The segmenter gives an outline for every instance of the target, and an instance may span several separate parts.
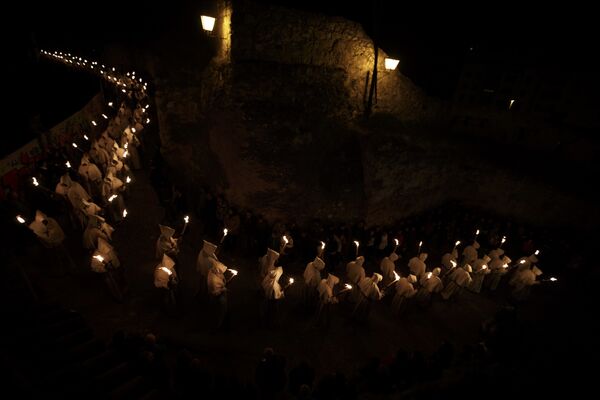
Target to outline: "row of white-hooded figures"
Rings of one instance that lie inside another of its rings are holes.
[[[103,273],[107,271],[107,266],[119,268],[121,264],[111,243],[114,229],[101,215],[105,207],[114,222],[119,222],[127,216],[123,195],[127,188],[127,184],[132,183],[133,175],[130,166],[134,169],[142,168],[137,147],[141,144],[135,133],[143,131],[142,116],[146,109],[138,105],[135,111],[132,124],[129,123],[132,111],[123,103],[120,107],[117,115],[111,120],[108,128],[101,135],[99,139],[93,141],[89,153],[83,154],[77,171],[83,185],[71,179],[69,173],[62,175],[54,191],[63,198],[72,218],[77,221],[84,230],[82,239],[84,247],[93,253],[89,264],[94,272]],[[37,209],[35,219],[28,227],[34,232],[45,247],[64,250],[62,245],[65,237],[63,230],[55,219],[48,217],[41,211]],[[101,206],[93,202],[91,194],[101,199]],[[35,186],[39,186],[37,179],[32,177]],[[73,147],[80,148],[74,142]]]
[[[371,277],[367,277],[364,267],[365,258],[361,255],[346,265],[346,282],[343,289],[335,291],[341,281],[338,277],[330,273],[325,277],[320,276],[326,265],[320,255],[306,265],[303,275],[307,296],[319,301],[321,305],[338,303],[337,294],[350,290],[349,299],[357,304],[381,300],[389,288],[394,288],[393,309],[396,313],[400,312],[407,299],[413,298],[422,303],[429,301],[433,293],[440,293],[443,299],[448,300],[465,288],[478,294],[482,289],[484,282],[490,290],[496,290],[502,278],[511,270],[516,270],[509,283],[513,288],[513,292],[516,296],[532,285],[540,282],[535,280],[543,272],[535,265],[538,261],[535,254],[520,258],[514,265],[510,265],[512,261],[504,252],[503,248],[497,248],[480,257],[478,253],[479,243],[475,241],[463,250],[463,257],[459,267],[457,247],[450,252],[443,255],[441,259],[441,266],[428,271],[426,265],[427,253],[422,253],[410,259],[408,263],[410,274],[403,278],[396,271],[395,263],[400,257],[395,251],[382,259],[380,265],[381,273],[374,273]],[[200,275],[201,284],[205,285],[209,295],[220,296],[226,289],[227,280],[224,275],[228,268],[219,261],[216,254],[218,246],[205,240],[197,258],[196,268]],[[259,259],[258,277],[265,298],[269,300],[279,300],[284,298],[285,289],[279,282],[283,274],[283,268],[276,265],[280,255],[277,251],[269,248],[264,256]],[[156,255],[163,260],[155,269],[155,286],[168,288],[169,279],[177,279],[173,261],[167,254],[177,254],[177,239],[172,238],[175,232],[172,228],[161,226],[161,233],[156,246]],[[286,287],[294,282],[291,277]],[[316,251],[321,254],[323,247]]]

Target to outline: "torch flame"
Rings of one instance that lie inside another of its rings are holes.
[[[124,209],[122,214],[123,218],[127,218],[126,217],[128,213],[126,209]]]
[[[189,217],[187,214],[184,218],[184,220],[186,224],[189,223]]]
[[[22,224],[26,222],[24,218],[23,218],[19,215],[17,215],[16,218],[18,222]]]
[[[161,267],[158,269],[160,269],[165,272],[170,276],[172,275],[172,271],[166,267]]]
[[[100,262],[103,262],[104,261],[104,257],[100,255],[96,255],[94,256],[92,257]]]

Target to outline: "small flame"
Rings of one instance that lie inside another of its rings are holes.
[[[479,235],[480,231],[478,228],[476,231],[476,235]]]
[[[401,278],[400,277],[398,273],[394,271],[395,281],[397,281]]]
[[[172,271],[169,268],[165,267],[162,267],[158,268],[165,272],[170,276],[172,275]]]
[[[127,150],[125,150],[123,154],[123,158],[127,158],[129,154]]]
[[[552,277],[551,276],[550,281],[554,281],[552,282],[557,281],[557,278],[553,277]]]
[[[502,264],[504,265],[502,266],[504,269],[508,268],[508,264],[504,263],[506,264]]]
[[[131,179],[128,175],[126,178],[126,183],[130,183],[131,181]]]
[[[116,197],[117,199],[117,195],[114,194],[110,196],[108,200],[110,202],[112,202]]]
[[[294,283],[294,278],[289,278],[289,283],[292,284]]]
[[[148,109],[150,106],[148,103],[144,108],[144,109]]]
[[[520,264],[525,264],[526,262],[526,260],[522,260],[521,259]]]
[[[506,240],[506,236],[503,236],[502,241],[501,239],[501,244],[503,244]]]
[[[126,218],[128,213],[126,209],[124,209],[122,214],[123,218]]]
[[[399,243],[398,239],[394,239],[395,245],[398,246],[399,244]]]
[[[457,265],[456,261],[452,260],[450,261],[451,263],[453,268],[457,266]]]
[[[101,115],[104,119],[108,119],[108,118],[105,114],[101,114]]]
[[[69,161],[65,161],[67,162],[65,164],[67,168],[71,168],[71,165]]]
[[[108,106],[111,107],[113,106],[113,102],[108,102]]]
[[[126,90],[124,89],[120,90],[124,93],[126,93]]]
[[[124,145],[124,149],[127,149],[128,148],[128,144],[127,141]]]
[[[536,250],[534,254],[537,255],[539,255],[540,251],[541,250]]]
[[[89,139],[88,136],[84,134],[83,136],[86,141],[90,140]]]
[[[34,186],[39,186],[39,182],[37,181],[36,177],[32,177],[32,182]]]
[[[224,228],[223,231],[224,236],[226,236],[228,233],[228,229],[226,228]]]
[[[238,274],[238,271],[233,269],[229,269],[229,270],[234,276]]]
[[[19,215],[17,215],[16,218],[18,222],[22,224],[26,222],[24,218]]]
[[[93,120],[90,122],[95,126],[97,126],[97,123]]]
[[[345,288],[349,290],[352,289],[352,285],[349,284],[345,284]]]
[[[322,241],[320,241],[321,246],[321,250],[323,250],[325,247],[325,243]]]
[[[356,246],[358,248],[360,244],[358,243],[360,242],[355,240],[354,243]]]
[[[74,148],[78,148],[77,144],[73,142],[72,145]]]
[[[419,243],[419,247],[421,247],[423,243],[423,241],[420,241]]]
[[[460,245],[461,242],[459,240],[455,242],[455,247],[459,245]]]
[[[136,130],[133,126],[131,129],[132,134],[133,133],[137,132],[136,131]]]
[[[484,270],[488,268],[487,265],[483,264],[485,265],[482,265],[481,269]]]
[[[115,67],[112,67],[112,71],[115,72],[116,71]]]
[[[186,224],[189,223],[189,216],[187,215],[184,217],[184,221]]]
[[[427,275],[427,279],[430,279],[432,275],[432,272],[428,272]]]
[[[100,255],[96,255],[94,256],[92,257],[100,262],[103,262],[104,261],[104,257]]]
[[[147,124],[150,123],[150,118],[147,118],[146,122]]]
[[[283,242],[287,245],[289,241],[285,235],[282,237]]]

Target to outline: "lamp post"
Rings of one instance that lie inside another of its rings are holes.
[[[201,18],[201,24],[203,29],[208,36],[212,36],[213,35],[213,31],[215,24],[216,19],[213,17],[203,15],[199,18]]]

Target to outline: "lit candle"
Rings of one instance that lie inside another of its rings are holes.
[[[395,281],[398,281],[400,278],[399,274],[395,271],[394,270]]]
[[[104,113],[100,115],[105,119],[109,119],[108,118]]]
[[[136,131],[136,130],[133,126],[131,129],[132,134],[133,133],[137,132]]]
[[[96,255],[94,256],[92,257],[100,262],[104,262],[104,257],[100,255]]]
[[[294,283],[294,278],[289,278],[289,283],[290,285]]]
[[[144,108],[144,109],[148,109],[150,105],[148,103]]]
[[[536,250],[534,254],[537,255],[539,255],[540,251],[541,250]]]
[[[148,124],[150,122],[150,118],[147,118],[146,123]]]
[[[108,102],[108,106],[111,107],[113,106],[113,102]]]
[[[553,277],[552,277],[551,276],[550,281],[554,281],[552,282],[557,281],[557,278]]]
[[[83,136],[86,141],[89,141],[89,139],[87,135],[85,133]]]
[[[325,248],[325,242],[321,241],[320,242],[321,246],[321,250],[324,250]]]
[[[394,239],[395,245],[393,253],[394,252],[395,252],[399,244],[399,240],[398,239]]]
[[[236,276],[238,273],[238,271],[233,269],[229,269],[229,271],[234,275],[232,276]]]
[[[477,229],[475,235],[476,235],[476,239],[478,235],[479,235],[480,231],[481,230]]]
[[[127,150],[125,150],[123,154],[123,158],[127,158],[129,154]]]
[[[67,162],[65,164],[67,168],[71,168],[71,165],[69,161],[65,161]]]
[[[223,235],[220,241],[220,243],[224,243],[223,242],[228,233],[228,229],[226,228],[224,228],[223,231]]]
[[[126,209],[124,209],[122,214],[123,218],[126,218],[128,213]]]
[[[189,216],[186,215],[184,218],[185,225],[186,224],[190,223],[189,222]]]
[[[95,126],[97,126],[97,123],[93,120],[90,122]]]
[[[131,179],[128,175],[126,178],[126,183],[130,183],[131,181]]]
[[[124,149],[128,149],[128,144],[127,141],[124,145]]]
[[[508,263],[507,265],[506,263],[501,266],[505,269],[509,268],[508,267]]]
[[[120,90],[124,93],[126,93],[126,90],[124,89]]]
[[[452,267],[453,268],[455,268],[457,265],[456,261],[452,260],[450,260]]]
[[[501,246],[504,242],[505,244],[506,239],[506,235],[505,237],[504,235],[501,241]]]
[[[19,215],[17,215],[16,218],[19,223],[22,224],[26,222],[24,218]]]
[[[526,262],[526,260],[522,259],[524,260],[520,260],[520,264],[525,264]]]
[[[418,250],[418,254],[420,254],[421,249],[423,242],[424,241],[420,241],[419,244]]]
[[[432,274],[432,272],[428,272],[426,278],[429,279],[431,278]]]
[[[345,284],[345,288],[348,290],[351,290],[352,289],[352,285],[348,284]]]
[[[354,243],[356,246],[356,256],[358,257],[359,248],[360,244],[359,241],[355,240]]]
[[[117,195],[114,194],[110,196],[108,200],[110,202],[112,202],[116,197],[117,199]]]
[[[458,240],[455,242],[455,246],[453,247],[458,247],[456,246],[460,245],[461,242]]]
[[[39,186],[39,182],[37,181],[36,177],[32,177],[32,182],[34,186]]]
[[[483,270],[487,269],[487,265],[483,264],[485,265],[482,265],[481,269]]]

